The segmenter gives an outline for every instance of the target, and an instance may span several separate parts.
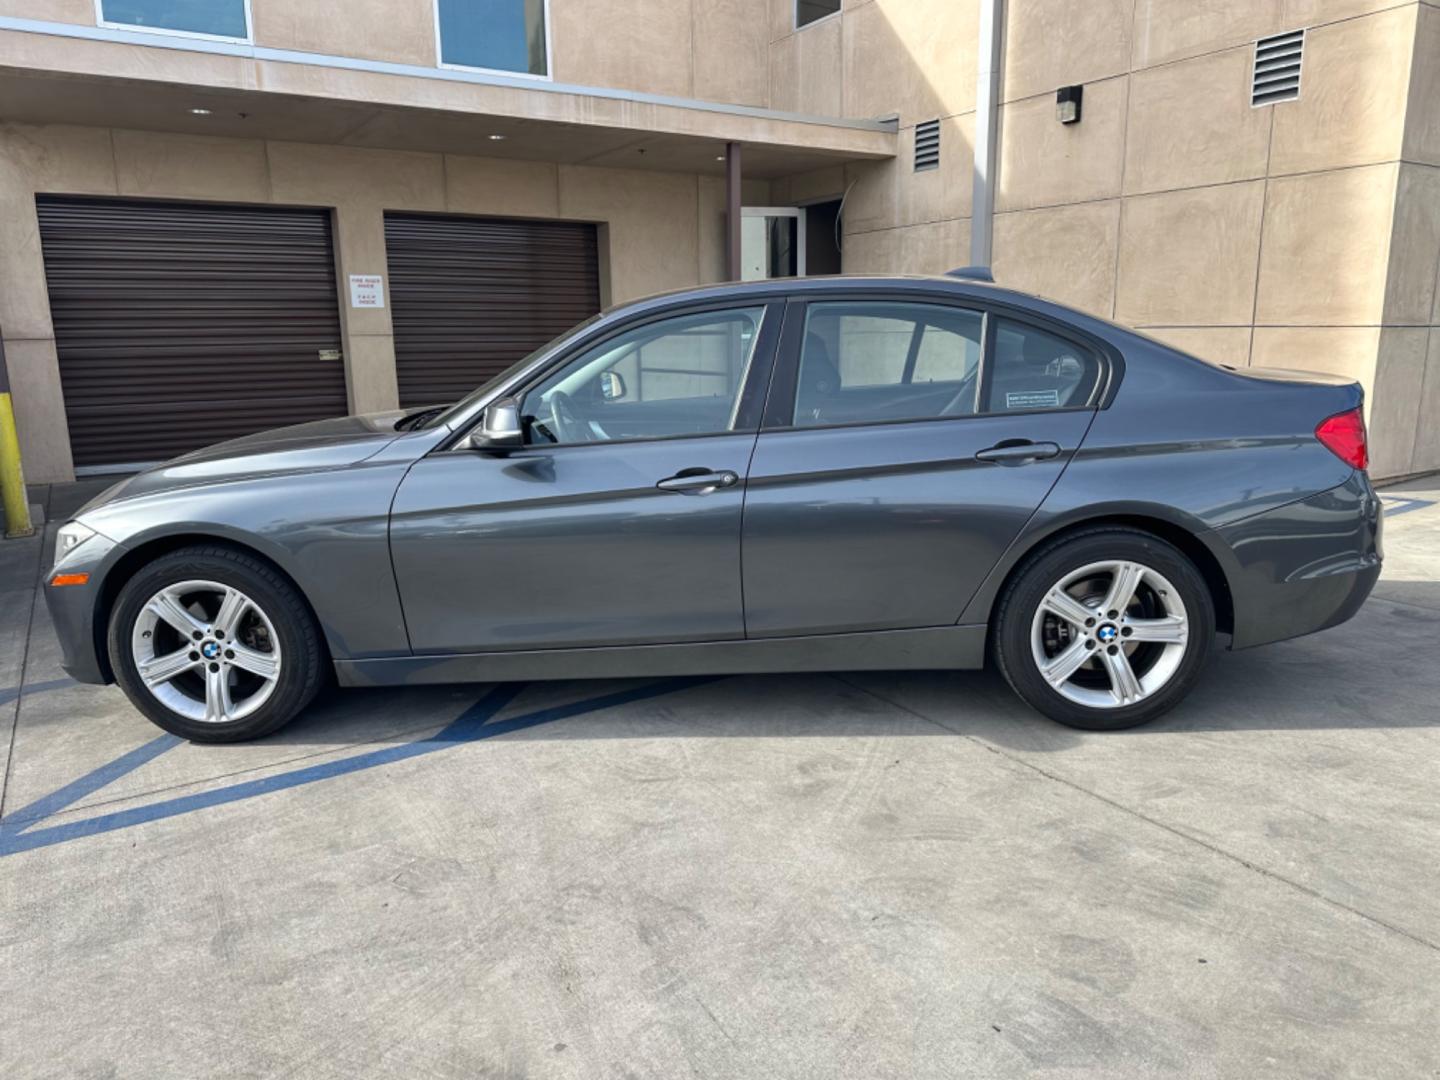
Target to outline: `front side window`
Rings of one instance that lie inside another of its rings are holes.
[[[503,71],[548,77],[547,35],[545,19],[546,0],[436,0],[440,59],[441,65]]]
[[[100,0],[100,22],[106,25],[175,32],[246,41],[250,38],[247,0]]]
[[[1095,352],[1035,327],[997,318],[995,330],[994,372],[989,381],[987,412],[1013,412],[1083,406],[1089,402],[1099,378],[1101,366]]]
[[[795,15],[795,24],[797,29],[836,13],[841,9],[841,0],[796,0]]]
[[[731,430],[765,310],[764,306],[690,314],[664,319],[627,331],[580,354],[523,395],[520,410],[528,444],[567,444],[722,433]]]
[[[922,419],[969,415],[975,412],[982,337],[983,317],[979,312],[933,304],[836,302],[810,304],[807,308],[793,423],[798,426]]]

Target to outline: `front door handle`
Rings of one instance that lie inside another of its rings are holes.
[[[731,487],[738,483],[739,477],[735,472],[726,470],[714,471],[703,468],[689,468],[680,471],[676,475],[659,481],[656,486],[663,490],[692,495],[708,495],[720,489]]]
[[[1006,439],[991,447],[977,452],[974,456],[977,460],[1012,466],[1055,457],[1061,453],[1061,447],[1053,442],[1034,442],[1022,439]]]

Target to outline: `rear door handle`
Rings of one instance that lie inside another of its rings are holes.
[[[693,495],[707,495],[723,488],[729,488],[738,483],[739,477],[735,472],[726,470],[714,471],[703,468],[690,468],[682,470],[673,476],[659,481],[656,486],[663,490]]]
[[[1012,466],[1055,457],[1061,453],[1061,447],[1053,442],[1036,442],[1020,439],[1004,440],[989,448],[978,451],[975,455],[976,460]]]

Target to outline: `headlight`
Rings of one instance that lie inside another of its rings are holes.
[[[56,545],[54,563],[58,564],[72,551],[96,534],[93,530],[76,521],[71,521],[62,526],[58,531]]]

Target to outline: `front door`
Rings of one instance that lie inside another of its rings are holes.
[[[1103,360],[1095,351],[1038,327],[940,303],[837,301],[811,304],[787,316],[787,340],[748,480],[742,543],[747,634],[750,638],[955,625],[967,602],[1050,490],[1088,430]]]
[[[456,449],[433,454],[415,464],[398,490],[391,519],[392,552],[412,647],[419,654],[724,640],[743,637],[739,548],[744,483],[759,421],[754,389],[766,380],[783,304],[665,314],[592,343],[516,392],[526,433],[526,446],[503,455]]]

